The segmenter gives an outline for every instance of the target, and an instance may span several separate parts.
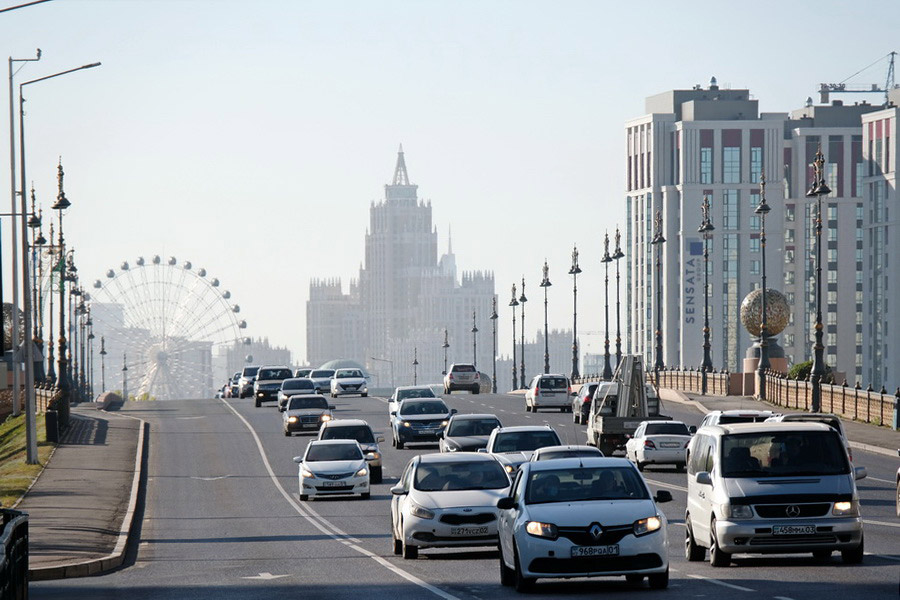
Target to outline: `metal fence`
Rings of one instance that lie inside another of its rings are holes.
[[[0,509],[0,516],[2,516],[2,528],[0,528],[0,544],[3,550],[0,556],[0,600],[25,600],[28,596],[28,515],[22,512],[8,509]]]

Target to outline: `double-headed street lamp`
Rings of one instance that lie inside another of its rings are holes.
[[[622,356],[621,351],[620,304],[620,276],[619,259],[624,257],[620,242],[621,238],[619,229],[617,226],[615,236],[615,248],[612,257],[616,262],[616,324],[617,328],[616,333],[616,369],[620,366]]]
[[[770,208],[766,201],[765,189],[766,181],[763,171],[760,177],[760,201],[755,210],[756,214],[760,215],[760,240],[761,262],[761,303],[760,334],[760,356],[757,370],[760,400],[766,401],[766,373],[771,367],[768,350],[767,311],[766,264],[766,240],[765,223],[766,215],[770,212]]]
[[[822,197],[832,192],[825,182],[824,175],[824,158],[820,146],[817,151],[814,162],[814,180],[806,195],[809,198],[816,198],[815,231],[814,243],[815,247],[815,293],[816,315],[814,340],[814,356],[810,376],[812,387],[811,412],[819,412],[821,408],[821,383],[825,373],[821,297],[821,241],[822,219]]]
[[[549,357],[548,324],[548,289],[552,284],[549,278],[549,268],[546,259],[542,270],[543,274],[543,278],[540,285],[544,290],[544,340],[545,344],[544,353],[544,368],[543,372],[547,374],[550,372]]]
[[[661,212],[658,210],[655,217],[655,234],[653,240],[649,243],[656,247],[657,294],[656,335],[656,354],[654,367],[656,380],[656,385],[659,386],[659,370],[664,369],[663,352],[661,315],[662,315],[662,246],[666,240],[662,233],[662,223]]]
[[[496,369],[497,347],[497,319],[499,318],[497,312],[497,300],[496,296],[492,296],[492,312],[490,318],[492,322],[492,393],[497,393],[497,373]]]
[[[600,261],[604,264],[605,273],[604,278],[605,297],[604,306],[605,322],[604,355],[604,366],[602,376],[604,380],[608,381],[612,379],[612,373],[610,351],[609,326],[609,263],[614,261],[609,252],[609,237],[607,231],[604,237],[604,253]]]
[[[573,331],[571,379],[573,380],[579,377],[578,358],[577,321],[577,275],[582,272],[579,266],[578,260],[579,254],[576,245],[572,253],[572,264],[568,274],[573,275]]]
[[[520,367],[520,389],[524,389],[526,385],[525,358],[525,304],[527,301],[525,294],[525,281],[523,276],[521,284],[521,293],[518,301],[521,308],[521,344]]]
[[[516,295],[516,285],[515,282],[512,286],[512,296],[509,305],[512,309],[512,385],[511,389],[516,391],[518,384],[517,370],[516,361],[516,345],[517,341],[516,336],[516,312],[515,308],[519,305]]]
[[[473,312],[472,321],[473,325],[471,331],[473,335],[473,366],[475,366],[477,371],[477,337],[478,329],[476,325],[476,312],[474,309]]]
[[[709,244],[714,228],[710,216],[710,205],[708,196],[705,196],[701,207],[702,219],[697,231],[703,235],[704,279],[704,305],[703,352],[701,388],[701,394],[706,395],[708,387],[708,373],[713,367],[711,355],[709,316]]]

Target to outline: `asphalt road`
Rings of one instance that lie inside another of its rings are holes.
[[[389,490],[407,461],[417,453],[437,451],[437,445],[414,445],[398,451],[383,443],[385,482],[374,487],[371,500],[326,499],[304,504],[297,499],[297,468],[291,458],[302,453],[309,436],[284,437],[275,405],[254,408],[251,400],[232,399],[128,404],[122,410],[151,422],[147,491],[139,541],[131,550],[127,566],[105,576],[31,584],[34,599],[293,598],[480,598],[517,597],[516,592],[500,586],[496,551],[422,550],[418,560],[406,561],[391,554],[389,526]],[[540,581],[533,597],[576,597],[601,593],[610,597],[711,597],[723,595],[782,600],[816,599],[831,595],[849,598],[897,598],[900,580],[900,520],[895,516],[893,479],[898,459],[855,450],[856,463],[868,467],[869,478],[860,482],[868,554],[862,565],[844,566],[838,554],[823,562],[807,556],[738,556],[730,568],[714,569],[705,563],[687,563],[682,556],[686,475],[667,468],[647,468],[643,474],[653,488],[670,489],[675,501],[661,506],[669,520],[671,578],[669,590],[637,589],[618,579]],[[505,425],[550,423],[570,443],[584,443],[584,427],[572,424],[571,415],[555,412],[525,413],[521,396],[454,394],[446,402],[461,412],[495,412]],[[390,441],[386,401],[374,397],[337,399],[337,417],[364,418]],[[702,415],[687,405],[665,403],[663,412],[691,424],[698,424]]]

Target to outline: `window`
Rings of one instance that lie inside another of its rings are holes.
[[[750,218],[750,228],[753,230],[761,230],[761,216],[753,214]]]
[[[760,261],[758,260],[752,260],[750,264],[750,274],[753,275],[759,275],[760,273]]]
[[[712,148],[701,148],[700,153],[700,183],[708,184],[712,183]]]
[[[785,271],[784,276],[784,281],[786,285],[790,285],[794,284],[795,280],[795,275],[793,271]]]
[[[725,190],[723,193],[723,229],[739,229],[739,209],[738,205],[739,199],[739,194],[738,190]]]
[[[763,149],[760,147],[751,147],[750,152],[750,181],[754,183],[759,183],[762,172],[762,161]]]
[[[761,244],[759,237],[751,237],[750,242],[750,252],[759,252]]]
[[[723,150],[723,183],[740,183],[740,170],[741,164],[740,147],[725,147]]]
[[[788,222],[795,222],[795,213],[793,205],[786,205],[784,215],[785,213],[785,220]]]
[[[784,239],[785,243],[790,244],[795,242],[795,231],[792,229],[785,229],[784,235]]]

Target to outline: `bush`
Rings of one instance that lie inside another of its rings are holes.
[[[787,375],[787,378],[793,380],[808,380],[812,367],[813,361],[809,360],[801,363],[794,364],[790,369]],[[826,364],[822,383],[828,383],[830,384],[834,382],[834,375],[832,369]]]

